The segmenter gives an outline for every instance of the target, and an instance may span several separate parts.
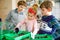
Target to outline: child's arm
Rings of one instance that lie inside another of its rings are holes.
[[[58,28],[59,30],[60,28],[59,29],[60,26],[59,22],[55,19],[52,19],[51,22],[52,27],[50,28],[52,28],[51,32],[44,31],[42,30],[44,33],[51,34],[55,33]]]
[[[39,29],[37,25],[37,21],[35,21],[34,24],[33,30],[34,29],[32,33],[31,32],[31,36],[34,40],[36,33],[37,35],[37,33]]]
[[[51,29],[47,24],[42,22],[41,25],[40,29],[47,32],[51,32],[52,31],[52,27]]]
[[[23,25],[25,22],[25,20],[24,20],[20,22],[19,22],[15,28],[20,28],[22,24]]]
[[[33,33],[36,34],[37,34],[37,33],[39,29],[38,24],[37,26],[37,21],[35,21],[34,25],[34,29]]]
[[[51,32],[52,34],[56,32],[56,30],[60,29],[60,24],[57,19],[53,19],[52,23],[51,21],[52,25],[52,31]]]
[[[14,29],[17,34],[19,31],[20,28],[21,30],[21,25],[25,23],[25,20],[24,20],[19,23],[17,25]]]

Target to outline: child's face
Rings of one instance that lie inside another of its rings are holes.
[[[42,15],[45,16],[43,15],[48,15],[47,12],[48,14],[48,9],[44,8],[41,8]]]
[[[35,17],[35,15],[30,13],[28,13],[28,19],[33,20]]]
[[[19,8],[18,9],[21,11],[26,8],[24,7],[26,6],[21,5],[17,7]]]

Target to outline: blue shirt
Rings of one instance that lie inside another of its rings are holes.
[[[15,9],[10,11],[5,21],[6,22],[7,22],[6,26],[8,27],[15,26],[20,22],[25,19],[27,14],[27,10],[22,11],[19,13],[18,14],[17,8]]]
[[[51,29],[52,27],[52,31],[50,32],[46,32],[42,30],[40,30],[40,33],[43,33],[52,34],[54,38],[56,38],[60,36],[60,30],[59,32],[60,28],[60,25],[57,19],[52,15],[48,16],[44,16],[43,15],[42,20],[46,22]],[[58,30],[58,31],[57,32],[57,30]]]

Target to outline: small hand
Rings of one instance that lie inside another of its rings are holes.
[[[35,36],[31,31],[31,38],[34,39],[35,37]]]

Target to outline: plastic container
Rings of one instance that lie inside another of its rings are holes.
[[[4,34],[3,40],[53,40],[53,39],[52,35],[44,34],[36,34],[35,39],[32,39],[31,36],[30,32],[22,31],[21,31],[17,33],[16,33],[13,31],[9,32],[11,33]]]
[[[44,34],[37,34],[35,37],[35,39],[32,39],[31,36],[24,39],[21,40],[53,40],[53,39],[52,35]]]
[[[2,32],[2,22],[0,22],[0,40],[2,40],[3,37]]]
[[[37,34],[34,40],[53,40],[53,39],[52,35],[44,34]]]
[[[8,40],[14,40],[19,39],[20,40],[24,38],[26,38],[26,36],[29,37],[29,35],[27,36],[26,34],[30,33],[25,31],[21,31],[17,33],[13,32],[5,34],[3,39]]]
[[[0,32],[0,40],[2,40],[3,39],[5,34],[10,33],[10,31],[8,30],[0,30],[1,34]]]

